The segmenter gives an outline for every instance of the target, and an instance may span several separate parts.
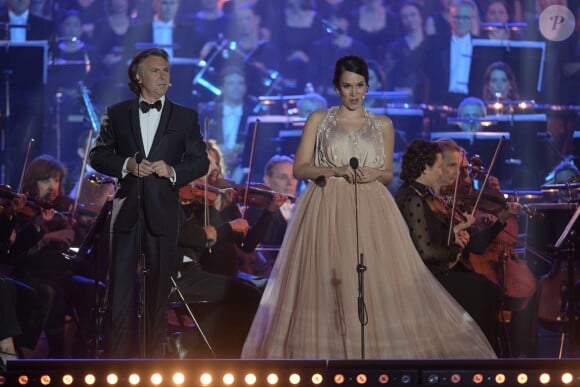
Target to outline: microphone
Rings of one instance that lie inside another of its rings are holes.
[[[140,164],[142,162],[144,158],[142,154],[140,152],[136,152],[133,157],[135,160],[136,164]]]
[[[168,87],[171,87],[172,85],[172,83],[170,83],[169,82]]]
[[[352,157],[349,162],[351,168],[355,170],[358,169],[359,163],[358,159],[356,157]]]
[[[321,21],[325,28],[327,32],[327,33],[332,34],[334,33],[340,35],[344,34],[345,32],[343,29],[331,22],[325,19],[322,19]]]

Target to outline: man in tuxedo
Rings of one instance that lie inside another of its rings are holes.
[[[53,27],[50,21],[35,15],[30,12],[30,8],[31,0],[7,0],[8,12],[0,17],[0,24],[9,23],[9,28],[0,28],[0,40],[9,40],[13,42],[21,42],[33,40],[50,40],[53,33]]]
[[[471,64],[472,46],[471,28],[478,6],[471,0],[455,0],[450,8],[451,23],[451,34],[437,34],[430,37],[425,44],[427,48],[423,67],[428,81],[428,102],[431,104],[457,106],[469,93],[469,76]]]
[[[118,179],[111,219],[111,263],[109,283],[109,306],[107,320],[110,325],[106,342],[107,356],[116,358],[137,357],[139,348],[142,357],[164,357],[167,322],[167,302],[171,287],[170,277],[175,271],[176,244],[178,232],[179,188],[204,175],[209,167],[209,161],[199,128],[197,112],[174,103],[165,96],[170,84],[170,66],[168,52],[158,48],[142,50],[133,59],[129,67],[130,89],[139,97],[113,105],[108,108],[95,144],[90,153],[91,164],[95,170]],[[136,268],[141,272],[141,295],[144,299],[138,314],[142,316],[140,349],[137,334],[138,296],[134,293],[137,283]]]
[[[172,72],[175,78],[179,78],[180,82],[172,87],[169,93],[171,98],[181,104],[185,104],[191,98],[193,74],[196,70],[193,65],[178,61],[177,57],[181,59],[193,57],[194,44],[198,39],[191,34],[193,26],[177,19],[181,0],[153,0],[153,8],[155,12],[151,20],[133,25],[128,29],[124,44],[124,53],[129,60],[138,50],[148,47],[140,47],[140,45],[165,48],[173,65]]]

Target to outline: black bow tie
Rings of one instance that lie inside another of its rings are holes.
[[[145,101],[141,101],[140,104],[140,108],[143,113],[147,113],[149,110],[153,108],[157,110],[158,111],[160,111],[162,107],[162,103],[161,100],[157,100],[156,102],[152,104],[148,103]]]

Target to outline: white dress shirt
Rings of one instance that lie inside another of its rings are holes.
[[[163,46],[171,46],[174,44],[173,37],[173,30],[175,26],[173,21],[165,22],[160,20],[156,18],[153,21],[153,43]],[[168,54],[170,58],[174,58],[174,49],[170,47],[163,47]]]
[[[236,145],[238,134],[239,127],[241,119],[243,114],[243,110],[242,105],[234,106],[224,104],[223,107],[222,132],[224,145],[228,148],[233,149]]]
[[[13,42],[25,42],[27,38],[27,28],[10,28],[10,40]],[[21,25],[25,26],[27,24],[29,15],[29,10],[26,10],[23,14],[19,15],[14,14],[12,11],[9,11],[9,23],[15,25]]]
[[[449,92],[464,94],[468,94],[469,90],[468,89],[469,77],[472,55],[472,49],[471,36],[468,34],[463,37],[451,36],[450,64]]]

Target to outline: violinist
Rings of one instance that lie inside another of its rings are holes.
[[[294,205],[288,198],[281,207],[274,212],[268,228],[261,241],[261,244],[272,249],[257,252],[253,266],[252,274],[268,277],[278,253],[276,249],[280,247],[284,238],[287,226],[293,213]],[[263,180],[267,187],[273,191],[281,193],[290,197],[295,197],[297,189],[298,181],[293,174],[293,158],[285,155],[274,155],[269,159],[264,168],[264,175]],[[257,208],[248,208],[247,217],[251,224],[254,224],[265,210]]]
[[[486,277],[500,289],[499,293],[489,293],[495,297],[496,308],[512,312],[508,333],[509,346],[504,343],[502,356],[533,357],[537,355],[537,341],[536,328],[539,303],[539,287],[526,263],[516,258],[514,249],[518,236],[518,227],[515,217],[523,208],[517,203],[507,202],[500,193],[499,179],[489,175],[487,184],[482,193],[476,211],[476,220],[468,230],[470,234],[470,240],[462,261],[465,270],[473,271]],[[450,187],[454,187],[455,179],[459,178],[456,200],[461,211],[471,211],[479,193],[474,187],[471,175],[468,171],[468,161],[461,148],[452,139],[440,139],[436,141],[443,150],[443,172],[440,184],[440,191],[451,192]],[[505,322],[504,313],[490,312],[489,316],[496,322]],[[505,254],[505,269],[501,269],[499,263],[500,254]],[[479,180],[484,180],[480,173]]]
[[[404,182],[397,192],[395,198],[401,212],[408,225],[415,246],[426,265],[443,286],[474,319],[493,346],[496,342],[497,324],[490,324],[489,312],[494,307],[494,303],[489,301],[490,296],[498,291],[494,285],[484,277],[475,273],[462,269],[458,261],[471,239],[467,230],[472,224],[474,219],[469,214],[461,213],[451,216],[451,210],[443,206],[434,190],[441,178],[443,161],[442,152],[438,144],[417,139],[413,141],[407,148],[403,156],[401,178]]]
[[[72,211],[73,201],[63,194],[63,185],[67,169],[58,161],[50,155],[41,155],[30,162],[24,173],[22,189],[28,196],[29,200],[34,197],[36,205],[19,213],[16,228],[16,237],[10,248],[10,260],[13,266],[13,276],[38,291],[43,299],[51,303],[44,329],[49,346],[49,357],[58,358],[71,355],[65,351],[65,316],[78,316],[77,335],[73,349],[75,356],[87,356],[89,330],[91,318],[87,305],[92,305],[94,280],[76,275],[71,261],[63,255],[75,239],[74,224],[68,216],[62,213]]]
[[[204,214],[205,208],[201,205],[190,206],[186,211],[197,220],[198,224],[202,226],[206,223],[216,228],[217,232],[217,243],[203,253],[200,260],[203,268],[207,271],[228,276],[237,276],[240,268],[240,258],[247,257],[246,253],[252,253],[266,232],[273,213],[285,202],[285,195],[274,193],[267,199],[267,209],[256,223],[251,228],[249,222],[242,216],[238,203],[242,203],[241,194],[232,188],[224,188],[227,184],[222,175],[222,160],[220,151],[216,143],[208,140],[208,155],[211,165],[207,180],[210,186],[220,188],[220,192],[213,204],[209,206],[207,220]],[[238,185],[233,184],[234,189]]]

